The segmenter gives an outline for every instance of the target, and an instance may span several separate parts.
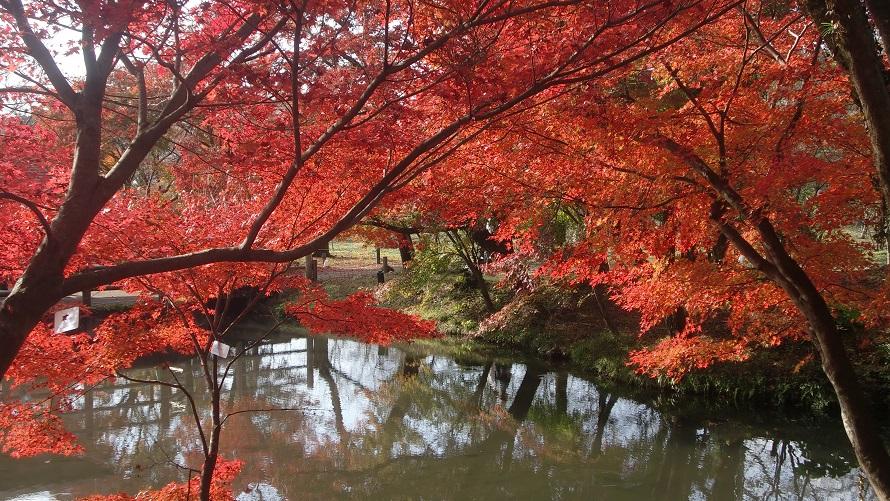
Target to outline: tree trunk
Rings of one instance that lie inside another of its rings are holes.
[[[212,391],[212,428],[207,450],[201,472],[199,499],[202,501],[211,501],[211,492],[213,477],[218,460],[219,448],[219,442],[222,426],[221,427],[220,404],[220,393],[218,387]],[[215,363],[213,369],[216,370]]]
[[[836,326],[835,320],[822,296],[808,278],[798,267],[803,278],[795,277],[792,288],[786,290],[797,308],[803,313],[809,324],[814,343],[819,351],[823,370],[832,386],[836,394],[844,427],[860,465],[880,500],[890,500],[890,457],[880,436],[878,427],[864,393],[861,388]]]
[[[484,302],[486,309],[489,313],[493,313],[497,311],[495,304],[490,294],[489,288],[484,276],[479,269],[474,267],[473,272],[473,276]]]
[[[722,211],[713,206],[709,217],[732,244],[750,263],[784,291],[807,321],[813,342],[819,351],[823,369],[836,394],[844,426],[857,458],[879,499],[890,500],[890,458],[878,432],[878,428],[844,347],[832,313],[824,298],[810,278],[786,249],[782,238],[768,219],[755,211],[750,211],[739,193],[692,151],[669,139],[661,138],[660,144],[683,160],[706,180],[719,196],[717,203],[726,203],[734,208],[758,233],[764,252],[759,251],[738,229],[722,217]]]
[[[865,2],[881,41],[886,56],[890,57],[890,3],[885,0],[866,0]]]
[[[0,309],[0,380],[6,374],[27,338],[29,334],[40,321],[48,310],[63,297],[61,291],[61,280],[44,271],[34,271],[40,267],[30,266],[3,301]]]
[[[56,216],[50,223],[47,233],[29,262],[27,267],[0,308],[0,379],[4,376],[30,333],[46,312],[64,296],[63,289],[64,271],[96,214],[113,194],[101,192],[100,177],[96,174],[100,159],[101,131],[101,96],[88,98],[89,94],[84,94],[77,115],[78,129],[70,184],[63,203]]]
[[[763,239],[769,260],[775,267],[770,278],[782,288],[807,320],[813,341],[819,352],[823,370],[836,394],[844,427],[860,465],[880,500],[890,500],[890,458],[879,433],[879,429],[844,346],[830,308],[813,282],[795,260],[789,255],[776,231],[767,220],[763,218],[756,227]]]
[[[874,30],[869,23],[869,17],[863,4],[857,0],[807,0],[806,7],[811,17],[821,26],[833,26],[833,31],[825,38],[836,60],[848,73],[866,122],[875,168],[879,178],[880,190],[884,204],[890,207],[890,91],[887,72],[884,67]],[[890,9],[886,4],[887,0],[869,0],[869,5],[877,29],[886,45],[890,28]],[[885,221],[884,234],[889,233]]]
[[[218,458],[219,436],[219,428],[215,426],[212,432],[209,445],[208,454],[205,458],[201,471],[199,500],[203,501],[211,501],[211,490],[213,477]]]
[[[568,384],[568,373],[564,371],[560,371],[556,373],[555,390],[555,404],[557,413],[564,416],[568,414],[568,394],[567,390]]]

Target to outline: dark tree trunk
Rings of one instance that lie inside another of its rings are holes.
[[[486,309],[489,313],[493,313],[497,311],[495,304],[491,296],[488,284],[479,268],[474,265],[471,271],[475,284],[479,291],[485,305]]]
[[[721,176],[691,150],[668,138],[662,136],[658,141],[660,145],[680,158],[692,169],[700,174],[716,192],[718,198],[711,210],[710,218],[738,251],[757,269],[784,291],[807,321],[813,342],[820,354],[823,368],[836,394],[846,432],[862,468],[880,500],[890,500],[890,458],[878,432],[878,428],[844,347],[832,313],[823,296],[810,278],[785,248],[782,238],[768,219],[758,212],[749,209],[741,195]],[[722,216],[722,204],[732,207],[745,222],[757,231],[763,249],[762,253],[731,223]],[[885,118],[890,122],[890,114]]]
[[[890,208],[890,91],[887,72],[883,63],[874,29],[870,26],[868,14],[863,3],[857,0],[807,0],[805,4],[810,16],[821,26],[832,26],[836,28],[825,38],[836,60],[848,74],[865,119],[873,156],[873,162],[879,179],[880,191],[884,204]],[[873,20],[885,46],[890,38],[890,3],[885,0],[867,0]],[[886,220],[883,234],[889,233]]]
[[[885,56],[890,57],[890,3],[885,0],[866,0],[865,2],[881,41],[884,51]]]
[[[844,346],[831,310],[822,295],[806,273],[788,253],[770,222],[763,218],[756,227],[763,238],[769,261],[775,268],[768,276],[783,289],[807,321],[813,341],[820,355],[823,370],[836,394],[844,427],[860,465],[880,500],[890,500],[890,457],[879,433],[879,429]]]
[[[590,452],[591,456],[598,456],[602,451],[602,444],[606,426],[610,418],[612,410],[617,400],[617,396],[613,394],[610,395],[600,391],[598,395],[598,408],[597,419],[594,437]]]
[[[497,241],[492,238],[492,234],[486,227],[482,226],[468,231],[468,233],[473,242],[482,249],[490,254],[498,254],[505,255],[510,253],[513,251],[507,243]]]
[[[487,361],[483,370],[479,377],[478,383],[474,392],[473,400],[477,408],[481,409],[482,405],[482,399],[485,389],[487,385],[488,378],[491,370],[492,362]]]
[[[0,309],[0,378],[2,378],[13,362],[29,334],[52,306],[64,297],[62,290],[62,269],[69,259],[54,252],[53,246],[43,244],[37,252],[25,272],[4,300]]]
[[[508,409],[508,413],[518,422],[524,421],[527,416],[533,402],[535,395],[540,384],[543,372],[539,369],[530,365],[526,367],[526,371],[520,384],[516,391],[513,401]]]
[[[220,398],[220,393],[218,388],[214,388],[212,392],[212,427],[207,450],[201,472],[199,497],[201,501],[211,501],[211,492],[213,477],[218,460],[219,448],[219,442],[221,431]]]
[[[413,260],[415,249],[410,234],[400,234],[399,239],[399,249],[401,261],[403,265],[405,265]]]
[[[605,302],[608,298],[608,291],[606,286],[600,282],[593,286],[593,294],[596,305],[605,326],[608,331],[613,334],[619,333],[609,317]],[[609,265],[607,261],[603,261],[599,266],[598,271],[603,274],[609,272]]]
[[[879,499],[885,500],[890,499],[890,458],[880,436],[878,427],[873,417],[871,408],[861,388],[836,326],[833,315],[821,295],[808,279],[797,281],[795,291],[787,291],[794,303],[807,319],[816,345],[820,355],[822,367],[836,394],[844,427],[860,465],[868,478]]]

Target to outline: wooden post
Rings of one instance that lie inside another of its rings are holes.
[[[307,385],[310,389],[314,388],[314,372],[315,366],[314,359],[314,355],[313,338],[307,335],[306,340],[306,359],[307,381]]]
[[[382,284],[385,283],[385,274],[383,270],[382,269],[377,272],[377,280],[378,284]]]
[[[91,306],[91,291],[89,290],[85,290],[83,291],[82,292],[82,304],[87,307]]]
[[[311,254],[305,258],[305,277],[313,282],[317,282],[317,260],[312,258]]]
[[[381,264],[381,249],[378,247],[377,246],[375,250],[376,256],[376,262],[377,264]],[[890,255],[890,253],[887,254]]]

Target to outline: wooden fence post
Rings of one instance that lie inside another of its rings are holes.
[[[318,261],[310,255],[305,257],[305,277],[313,282],[317,282],[318,278],[317,267]]]

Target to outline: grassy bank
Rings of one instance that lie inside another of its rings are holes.
[[[437,321],[442,331],[465,350],[492,345],[511,348],[559,362],[590,375],[605,385],[631,386],[647,393],[655,393],[666,405],[680,405],[692,398],[716,405],[790,407],[822,413],[835,411],[835,398],[809,343],[790,343],[774,348],[757,350],[746,362],[724,362],[691,373],[679,382],[663,377],[655,379],[637,374],[627,364],[629,352],[654,343],[669,332],[666,328],[658,328],[642,337],[638,336],[637,319],[611,304],[593,290],[563,289],[550,284],[522,294],[511,294],[494,286],[492,290],[503,309],[492,316],[487,313],[477,291],[467,285],[461,273],[442,264],[425,264],[393,281],[378,292],[384,305]],[[853,325],[846,325],[843,330],[859,375],[872,401],[882,409],[890,409],[890,342],[864,343],[865,333]]]
[[[385,285],[376,284],[376,264],[373,247],[350,242],[334,243],[329,268],[320,271],[320,281],[334,297],[343,297],[359,289],[373,290],[382,305],[433,320],[447,337],[438,343],[458,357],[490,356],[493,347],[549,360],[588,375],[604,386],[623,387],[625,391],[644,393],[668,406],[683,406],[694,400],[696,405],[799,408],[808,412],[834,412],[834,394],[819,366],[810,343],[789,343],[776,348],[759,350],[744,362],[721,363],[693,372],[678,382],[665,377],[655,379],[637,374],[627,365],[628,353],[656,342],[668,333],[667,328],[657,328],[643,337],[638,336],[638,319],[608,302],[603,292],[580,288],[564,289],[552,284],[518,292],[512,287],[498,287],[497,280],[488,276],[488,284],[499,310],[495,315],[487,311],[481,296],[457,259],[443,252],[421,251],[409,270],[401,269],[394,249],[383,250],[396,270],[388,275]],[[877,340],[849,322],[842,329],[864,387],[880,409],[890,409],[890,342]]]

